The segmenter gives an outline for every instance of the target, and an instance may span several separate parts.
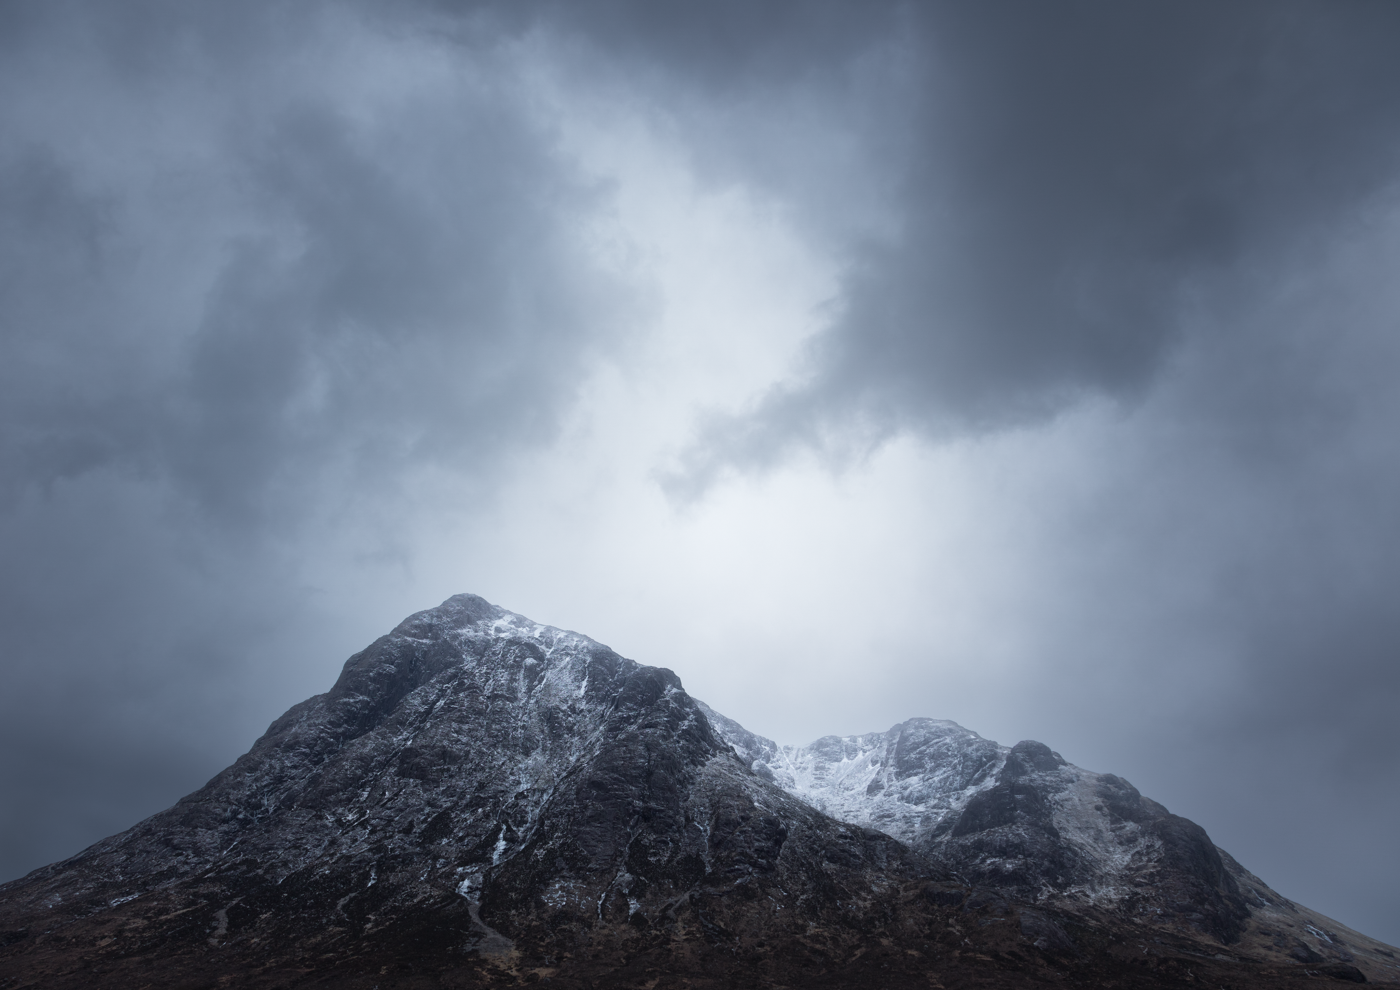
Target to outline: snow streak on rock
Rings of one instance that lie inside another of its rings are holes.
[[[1173,815],[1120,778],[1076,768],[1041,743],[1027,740],[1007,749],[951,721],[915,718],[878,733],[846,737],[828,736],[806,746],[780,746],[704,706],[713,727],[758,774],[833,817],[886,832],[970,882],[993,885],[1032,900],[1113,907],[1144,915],[1160,913],[1164,899],[1192,903],[1197,927],[1227,940],[1236,935],[1249,912],[1240,886],[1263,887],[1262,883],[1221,853],[1198,825]]]
[[[991,785],[1010,751],[951,721],[922,718],[911,719],[884,732],[845,737],[827,736],[805,746],[783,746],[752,733],[705,705],[703,709],[717,731],[755,771],[816,808],[839,819],[876,828],[914,847],[949,831],[972,796]]]

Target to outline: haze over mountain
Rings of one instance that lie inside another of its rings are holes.
[[[7,987],[339,986],[463,986],[546,982],[561,986],[1034,986],[1045,982],[1161,986],[1221,976],[1237,987],[1292,986],[1323,976],[1345,981],[1400,982],[1396,951],[1283,898],[1212,843],[1201,828],[1143,797],[1123,779],[1079,770],[1037,741],[1004,748],[950,722],[916,718],[885,733],[779,748],[691,698],[670,670],[640,665],[581,635],[541,625],[467,594],[407,619],[347,662],[333,689],[293,707],[237,762],[175,806],[70,858],[0,887],[0,958]]]

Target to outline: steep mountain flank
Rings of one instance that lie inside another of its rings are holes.
[[[1197,826],[1171,815],[1117,778],[1076,769],[1036,742],[1005,749],[951,723],[916,719],[883,734],[779,748],[691,699],[672,672],[631,662],[586,637],[540,625],[469,595],[416,615],[348,661],[334,688],[291,709],[239,761],[172,808],[71,858],[0,887],[0,987],[466,986],[545,981],[557,986],[1027,986],[1048,980],[1166,987],[1188,972],[1229,971],[1235,986],[1277,986],[1321,973],[1376,980],[1397,972],[1384,947],[1287,903],[1217,850]]]
[[[1025,740],[1008,750],[948,720],[912,719],[885,732],[853,737],[826,737],[804,747],[781,747],[706,708],[711,723],[758,774],[834,817],[885,831],[969,883],[994,886],[1014,896],[1071,910],[1089,906],[1118,910],[1141,918],[1175,918],[1228,944],[1241,937],[1249,906],[1283,900],[1219,850],[1197,824],[1173,815],[1120,778],[1076,768],[1041,743]]]

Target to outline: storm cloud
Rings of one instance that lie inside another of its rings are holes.
[[[1392,54],[1400,16],[1386,5],[1059,4],[919,5],[902,10],[902,69],[847,109],[867,129],[885,130],[884,157],[850,182],[883,185],[894,206],[892,223],[842,245],[849,266],[832,324],[811,340],[794,380],[780,383],[740,413],[713,417],[671,479],[679,493],[701,489],[728,466],[762,467],[800,443],[840,453],[910,429],[932,438],[1041,420],[1095,392],[1129,400],[1138,397],[1191,333],[1229,334],[1230,320],[1211,319],[1266,304],[1281,282],[1318,263],[1322,245],[1363,225],[1393,196],[1400,136],[1392,118],[1400,75]],[[830,211],[825,190],[819,202],[797,204],[813,212]]]
[[[1400,941],[1395,851],[1400,555],[1397,373],[1400,369],[1400,13],[1389,3],[365,3],[0,4],[0,663],[0,876],[16,876],[158,811],[230,762],[286,706],[329,685],[340,661],[410,612],[466,590],[677,671],[695,694],[755,730],[790,742],[885,727],[913,715],[953,718],[1005,743],[1040,737],[1080,765],[1119,774],[1188,817],[1279,890],[1379,938]]]

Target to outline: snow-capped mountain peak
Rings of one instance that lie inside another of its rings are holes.
[[[674,672],[629,660],[585,636],[540,624],[468,594],[411,617],[347,661],[332,689],[291,708],[233,765],[171,808],[62,862],[0,887],[0,961],[27,986],[82,987],[207,986],[235,974],[250,985],[420,985],[426,959],[455,986],[529,982],[567,968],[575,985],[655,985],[659,971],[722,972],[724,986],[747,981],[755,965],[772,965],[770,985],[929,986],[930,960],[954,974],[999,954],[1009,968],[1069,964],[1120,981],[1127,964],[1110,947],[1150,931],[1155,945],[1170,935],[1197,961],[1204,947],[1243,946],[1271,964],[1323,966],[1344,977],[1398,973],[1391,950],[1283,899],[1214,846],[1200,826],[1171,814],[1118,777],[1078,769],[1037,741],[1004,747],[950,721],[915,717],[882,733],[825,737],[805,746],[778,746],[688,696]],[[869,977],[823,983],[835,968]],[[1096,932],[1079,947],[1070,931]],[[326,978],[302,979],[320,965]]]
[[[851,736],[827,736],[805,746],[782,745],[752,733],[707,706],[702,706],[715,729],[758,774],[777,783],[788,792],[835,818],[875,828],[916,847],[932,836],[945,834],[973,796],[990,785],[1011,751],[949,720],[914,717],[883,732]]]

